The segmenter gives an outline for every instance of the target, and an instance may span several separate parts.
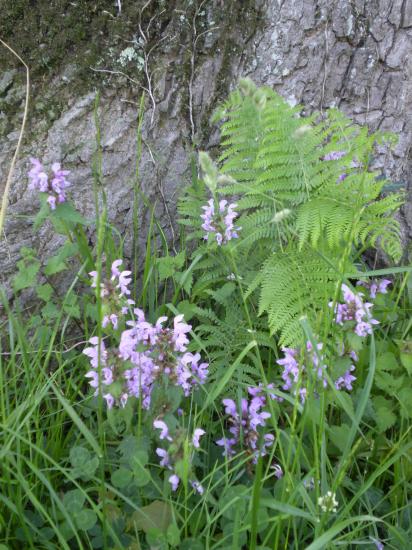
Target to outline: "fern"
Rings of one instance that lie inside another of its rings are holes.
[[[207,178],[188,191],[179,206],[181,224],[192,229],[188,237],[198,241],[205,260],[197,264],[193,289],[197,298],[217,304],[222,313],[228,305],[223,298],[229,287],[227,281],[235,264],[245,286],[244,293],[252,311],[267,316],[271,332],[279,332],[282,344],[297,343],[302,337],[299,320],[302,315],[310,316],[315,323],[319,313],[333,297],[346,269],[359,250],[380,246],[395,262],[401,258],[400,226],[394,215],[404,199],[399,193],[381,197],[385,182],[370,166],[376,143],[381,143],[385,135],[367,133],[367,129],[359,127],[337,110],[331,110],[322,116],[316,113],[310,117],[303,117],[299,107],[292,108],[270,88],[257,88],[250,80],[243,80],[217,113],[215,120],[221,121],[221,139],[220,170],[213,166],[213,187]],[[210,247],[202,241],[200,210],[210,197],[209,186],[213,196],[227,196],[236,201],[242,238],[227,244],[224,250]],[[239,327],[247,321],[241,307],[237,310]],[[239,299],[239,290],[233,290],[233,302]],[[338,150],[340,155],[330,155]]]

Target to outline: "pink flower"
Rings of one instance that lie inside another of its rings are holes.
[[[176,491],[178,487],[180,480],[180,479],[176,474],[172,474],[168,479],[168,480],[172,486],[172,491]]]
[[[159,437],[161,440],[166,439],[169,441],[173,441],[169,434],[168,426],[167,425],[164,421],[160,420],[155,420],[153,423],[154,428],[162,430],[160,431]]]
[[[199,441],[200,437],[206,433],[203,429],[198,428],[196,429],[195,429],[193,434],[192,441],[195,448],[199,448],[200,447],[200,443]]]

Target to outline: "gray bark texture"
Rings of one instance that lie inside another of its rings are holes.
[[[97,66],[87,68],[93,78],[88,82],[82,77],[83,90],[79,92],[76,85],[78,60],[69,54],[53,74],[37,77],[43,84],[33,88],[27,136],[14,174],[5,233],[0,242],[0,281],[8,285],[22,246],[36,247],[41,258],[47,258],[58,246],[59,240],[47,225],[34,236],[30,219],[38,209],[37,199],[27,189],[28,156],[36,156],[48,164],[59,160],[71,173],[71,197],[83,215],[93,220],[94,211],[92,167],[96,148],[94,111],[97,81],[102,90],[98,109],[103,155],[103,181],[108,199],[110,220],[126,238],[125,257],[132,257],[132,207],[133,187],[136,183],[136,138],[138,107],[142,89],[146,89],[146,101],[142,132],[143,144],[137,184],[155,207],[157,217],[173,247],[175,243],[175,207],[178,193],[190,180],[194,147],[212,151],[219,143],[218,129],[210,124],[210,116],[220,100],[224,99],[240,77],[249,76],[257,83],[271,86],[292,104],[303,103],[307,112],[337,106],[361,125],[398,134],[399,141],[392,153],[382,150],[375,162],[393,182],[402,183],[408,193],[408,201],[402,213],[405,241],[412,239],[411,127],[412,87],[412,0],[210,0],[202,1],[187,0],[175,4],[162,21],[161,1],[148,18],[140,17],[132,33],[124,35],[122,46],[113,54],[109,47]],[[5,180],[18,135],[24,96],[23,74],[18,68],[0,72],[0,194]],[[149,223],[148,209],[142,205],[139,214],[141,246]],[[136,49],[136,68],[132,69],[124,60],[131,43]],[[112,17],[121,18],[113,1]],[[124,10],[129,0],[122,0]]]

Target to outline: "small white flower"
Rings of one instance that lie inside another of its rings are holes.
[[[338,502],[336,499],[336,494],[331,492],[332,491],[328,491],[324,496],[318,498],[318,504],[323,512],[329,512],[336,513],[337,511]]]

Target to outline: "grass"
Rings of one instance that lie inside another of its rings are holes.
[[[133,191],[133,299],[153,324],[160,315],[175,316],[183,312],[192,324],[190,351],[198,352],[210,363],[209,381],[184,399],[170,381],[163,393],[155,394],[153,410],[144,411],[140,397],[131,407],[107,409],[99,382],[99,397],[93,397],[84,375],[91,368],[82,352],[92,335],[109,345],[118,344],[119,334],[101,327],[109,303],[99,293],[91,293],[88,273],[95,266],[98,286],[106,279],[109,262],[122,255],[123,239],[110,225],[102,186],[100,141],[96,99],[96,157],[94,167],[96,245],[85,240],[82,220],[66,209],[49,216],[49,222],[70,237],[74,250],[57,267],[71,274],[71,283],[60,296],[40,280],[38,269],[29,276],[26,263],[12,279],[16,293],[10,303],[3,291],[0,297],[5,313],[0,325],[0,549],[182,549],[316,550],[342,548],[389,548],[407,550],[411,541],[412,427],[410,312],[411,267],[363,270],[363,278],[391,276],[393,284],[390,293],[375,300],[379,323],[370,337],[354,341],[359,356],[354,391],[337,391],[331,372],[340,358],[334,342],[341,328],[331,320],[329,305],[321,314],[315,331],[305,314],[299,319],[306,340],[317,351],[317,334],[330,335],[322,351],[314,352],[320,362],[325,352],[328,364],[326,389],[322,389],[315,374],[306,368],[308,397],[304,403],[280,386],[280,369],[276,362],[283,354],[264,317],[256,315],[257,304],[244,282],[246,268],[231,248],[220,262],[228,268],[232,277],[196,286],[196,278],[208,252],[203,248],[191,254],[185,245],[183,265],[171,255],[159,221],[138,188],[143,101],[138,116],[136,180]],[[246,396],[251,377],[254,384],[262,383],[268,416],[264,431],[273,435],[274,442],[254,465],[244,432],[235,455],[223,457],[216,440],[228,435],[229,422],[221,400],[230,397],[238,405]],[[160,466],[155,449],[166,445],[153,428],[153,419],[164,418],[174,437],[168,448],[182,483],[174,493],[168,479],[172,471]],[[145,251],[138,250],[138,210],[143,202],[151,212]],[[28,288],[38,296],[37,308],[22,309],[19,294]],[[205,430],[200,449],[194,452],[190,434],[199,426]],[[324,502],[329,491],[337,500],[336,510]],[[203,494],[198,494],[192,484],[194,474],[203,487]],[[104,361],[100,350],[97,369],[101,381]],[[342,274],[342,280],[354,279],[357,273]],[[301,368],[297,389],[304,383]],[[277,477],[276,464],[284,474]]]

